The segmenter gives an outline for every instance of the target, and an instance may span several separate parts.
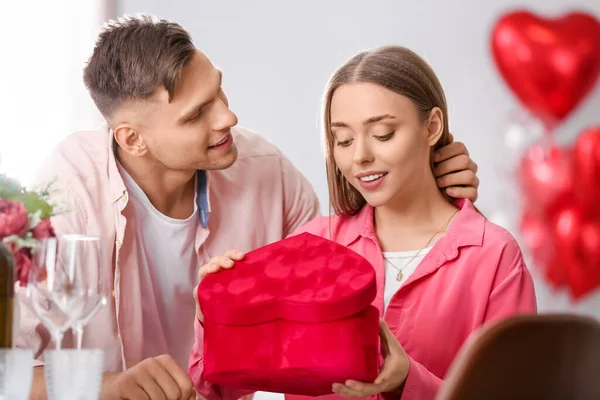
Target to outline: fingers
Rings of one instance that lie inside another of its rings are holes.
[[[433,155],[433,162],[442,162],[450,158],[463,154],[468,156],[469,154],[467,149],[463,142],[453,142],[437,150]]]
[[[232,268],[234,264],[234,261],[238,261],[244,259],[244,254],[236,250],[232,250],[227,252],[224,256],[220,256],[214,257],[206,264],[201,267],[199,271],[199,279],[202,280],[207,274],[216,272],[223,268],[228,269]]]
[[[449,143],[453,143],[454,141],[454,137],[450,132],[449,134]]]
[[[454,186],[472,187],[476,189],[479,184],[479,179],[473,171],[469,170],[464,170],[462,171],[456,172],[442,176],[436,180],[438,187],[443,188]]]
[[[133,375],[138,387],[144,392],[146,397],[142,397],[152,400],[167,400],[166,393],[162,390],[157,381],[157,376],[161,375],[152,364],[152,359],[142,361],[144,365],[137,368],[134,375]],[[130,393],[128,392],[128,398],[133,398]]]
[[[475,173],[478,171],[478,167],[476,163],[467,155],[461,154],[448,159],[444,161],[437,164],[434,169],[434,175],[437,177],[441,177],[452,172],[462,171],[463,170],[469,170]]]
[[[152,399],[142,387],[144,379],[149,379],[149,376],[147,375],[143,378],[137,374],[132,374],[128,372],[116,379],[114,385],[117,386],[112,388],[117,392],[115,394],[117,398],[122,399],[133,399],[148,400]]]
[[[388,355],[403,352],[402,348],[398,340],[392,332],[386,322],[381,318],[379,327],[381,342],[381,346],[384,359],[386,359]]]
[[[169,381],[165,378],[165,386],[161,385],[166,394],[168,399],[185,399],[193,395],[195,396],[195,392],[193,388],[193,384],[186,372],[182,370],[180,366],[168,355],[162,355],[155,358],[156,360],[168,374]]]
[[[381,391],[386,391],[392,387],[394,379],[394,374],[398,371],[392,367],[390,363],[386,363],[384,362],[383,366],[374,382],[375,385],[381,389]]]
[[[121,399],[131,399],[150,400],[154,400],[145,392],[143,388],[136,384],[137,385],[132,385],[132,387],[128,390],[127,394],[128,393],[127,397],[121,397]]]
[[[122,399],[174,400],[186,399],[191,397],[195,399],[195,394],[191,380],[187,375],[171,357],[167,355],[163,355],[158,357],[146,359],[121,374],[117,380],[117,389],[118,397]]]
[[[463,198],[468,199],[473,203],[477,200],[478,196],[478,190],[473,187],[450,187],[446,189],[446,193],[451,197],[458,199],[462,199]]]
[[[244,254],[242,252],[235,250],[231,250],[225,253],[225,257],[235,261],[239,261],[243,259],[244,258]]]
[[[377,386],[371,383],[360,382],[356,381],[348,380],[344,384],[336,383],[332,385],[332,391],[342,397],[347,398],[363,398],[372,396],[379,393]]]
[[[380,319],[379,324],[379,329],[381,340],[387,344],[393,343],[393,342],[397,340],[393,333],[391,331],[388,325],[385,321],[384,319]]]

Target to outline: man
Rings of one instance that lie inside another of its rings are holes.
[[[187,32],[177,24],[144,16],[111,22],[101,33],[84,73],[84,82],[107,123],[96,130],[75,133],[59,144],[50,157],[39,178],[41,184],[55,179],[55,190],[69,200],[70,212],[54,217],[53,224],[57,234],[78,233],[100,236],[103,244],[104,270],[111,275],[113,286],[111,301],[87,326],[83,340],[84,347],[102,348],[105,353],[105,371],[102,388],[102,399],[186,399],[195,397],[190,379],[186,374],[188,354],[193,344],[195,305],[191,292],[197,283],[198,266],[232,248],[245,252],[283,238],[319,214],[318,200],[309,182],[276,147],[254,133],[236,127],[237,120],[221,87],[221,74],[204,54],[194,47]],[[478,183],[475,166],[462,143],[454,143],[440,150],[436,173],[451,196],[476,198]],[[38,359],[49,343],[48,334],[24,306],[18,345],[36,349]],[[41,358],[34,375],[33,398],[44,398],[43,368]]]

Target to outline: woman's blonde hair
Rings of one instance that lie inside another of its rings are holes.
[[[336,214],[341,215],[354,215],[365,205],[366,201],[360,193],[344,177],[337,167],[334,158],[334,137],[331,130],[331,120],[330,116],[331,102],[334,91],[343,84],[362,83],[370,83],[375,84],[406,97],[412,101],[418,109],[421,120],[425,122],[433,108],[437,107],[441,109],[443,116],[443,132],[440,138],[432,148],[432,152],[448,144],[449,140],[449,132],[446,100],[441,84],[431,67],[415,53],[408,49],[400,46],[385,46],[370,51],[362,52],[354,56],[334,73],[328,84],[323,106],[323,128],[326,157],[326,165],[330,202]]]

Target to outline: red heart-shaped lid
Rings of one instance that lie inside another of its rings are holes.
[[[207,275],[198,286],[198,298],[205,320],[228,325],[248,325],[279,319],[308,323],[324,322],[348,317],[368,307],[376,296],[376,284],[374,268],[366,259],[346,247],[329,240],[308,233],[304,233],[268,245],[246,254],[244,260],[236,262],[234,268]]]

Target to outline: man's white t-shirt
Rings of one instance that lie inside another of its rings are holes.
[[[197,283],[198,263],[194,247],[196,232],[199,222],[197,206],[195,204],[193,214],[185,219],[175,219],[164,215],[155,208],[142,190],[120,164],[119,169],[129,193],[130,203],[135,214],[135,231],[140,259],[140,283],[143,304],[149,304],[142,311],[144,337],[139,339],[143,342],[143,358],[154,357],[162,354],[161,349],[167,348],[169,353],[182,368],[187,372],[189,355],[195,338],[194,330],[195,304],[192,293]],[[153,326],[150,322],[156,319],[146,317],[146,313],[151,312],[155,305],[158,310],[160,323],[163,328]],[[155,333],[161,331],[165,332],[164,337]]]

